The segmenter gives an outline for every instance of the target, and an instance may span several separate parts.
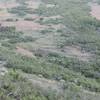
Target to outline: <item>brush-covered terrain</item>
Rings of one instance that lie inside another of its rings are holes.
[[[100,0],[0,0],[0,100],[100,100]]]

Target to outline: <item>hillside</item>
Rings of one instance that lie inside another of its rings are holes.
[[[100,0],[0,0],[0,100],[100,100]]]

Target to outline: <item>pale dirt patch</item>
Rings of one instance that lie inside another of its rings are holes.
[[[92,3],[90,4],[91,10],[90,14],[97,19],[100,20],[100,5],[96,3]]]
[[[12,18],[12,19],[16,17],[16,15],[14,14],[9,13],[7,10],[8,9],[1,9],[0,12],[0,21],[7,20],[5,19],[11,18]]]
[[[55,16],[43,17],[44,20],[42,21],[53,20],[60,19],[64,18],[60,15],[57,15]]]
[[[43,48],[51,48],[55,46],[55,44],[54,40],[55,36],[51,34],[47,34],[49,35],[45,35],[45,37],[41,38],[36,40],[35,42],[31,43],[32,48],[36,49],[35,50]]]
[[[55,25],[51,24],[51,26],[50,24],[51,28],[53,28],[57,30],[58,29],[65,29],[67,27],[62,24],[59,24]]]
[[[18,21],[18,23],[17,21],[15,25],[18,30],[39,30],[47,28],[45,25],[41,25],[38,23],[33,22],[29,21]]]
[[[91,53],[81,50],[81,48],[77,46],[67,46],[61,49],[54,47],[56,46],[51,46],[51,47],[47,45],[48,46],[44,45],[46,46],[43,46],[39,48],[34,47],[37,48],[33,50],[35,53],[40,55],[44,57],[48,56],[48,54],[52,53],[56,53],[62,55],[66,57],[71,57],[74,58],[72,57],[77,58],[82,61],[89,61],[92,57],[93,55]]]
[[[19,46],[26,48],[30,48],[33,52],[35,54],[39,54],[43,56],[45,56],[52,52],[58,52],[58,48],[57,50],[56,48],[55,35],[52,35],[55,33],[51,34],[53,33],[49,34],[48,34],[43,37],[40,38],[33,42],[25,43],[21,43],[17,45],[21,45]]]
[[[38,9],[40,4],[41,4],[41,1],[39,0],[30,0],[25,2],[29,5],[27,6],[34,9]]]
[[[63,18],[61,15],[57,15],[55,16],[45,17],[47,18],[56,19],[59,18],[57,19]]]
[[[45,4],[47,8],[51,8],[58,7],[60,6],[56,4]]]
[[[30,21],[19,20],[19,21],[14,22],[10,22],[4,21],[1,23],[3,27],[4,26],[15,26],[16,28],[16,30],[21,31],[34,30],[42,30],[46,28],[49,28],[45,25],[41,25],[38,23],[37,23]]]
[[[47,9],[48,8],[52,8],[56,6],[53,4],[46,4]]]
[[[3,27],[9,26],[7,27],[15,26],[15,23],[13,22],[2,21],[0,22]]]
[[[0,17],[10,17],[11,16],[6,10],[2,10],[1,12],[0,10]]]
[[[8,72],[7,68],[3,67],[0,67],[0,76],[4,76],[7,72],[8,74]]]
[[[24,17],[27,18],[31,18],[35,20],[35,19],[39,19],[40,17],[36,14],[28,14]]]
[[[15,26],[17,30],[40,30],[46,28],[46,26],[42,25],[38,24],[40,23],[36,23],[29,21],[19,21],[15,23]]]
[[[19,6],[19,4],[15,2],[0,2],[0,8],[4,9],[7,8],[11,8]]]
[[[7,72],[8,73],[7,67],[6,69],[4,66],[6,64],[5,61],[0,61],[0,76],[4,76]]]
[[[46,56],[50,53],[58,52],[55,45],[56,45],[55,41],[54,40],[55,36],[51,34],[48,35],[43,38],[38,39],[38,40],[31,44],[33,48],[34,53],[38,55],[39,54],[44,57]]]
[[[84,51],[86,50],[81,50],[81,48],[77,46],[65,46],[63,50],[63,51],[66,55],[67,57],[67,55],[70,56],[74,56],[78,58],[78,59],[83,61],[87,61],[91,58],[92,54],[89,54],[91,53]]]
[[[20,54],[31,58],[34,57],[32,52],[31,52],[28,50],[18,46],[16,48],[16,52]]]

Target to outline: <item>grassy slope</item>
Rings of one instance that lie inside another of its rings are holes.
[[[54,4],[55,3],[60,6],[59,8],[47,9],[43,6],[42,5],[43,9],[39,9],[34,12],[40,15],[40,14],[44,16],[61,15],[64,17],[60,22],[62,24],[66,26],[65,30],[61,29],[59,34],[58,32],[56,43],[59,48],[61,48],[68,45],[77,45],[89,52],[94,54],[95,56],[92,60],[88,62],[84,62],[77,59],[66,57],[61,56],[63,55],[55,54],[51,54],[46,57],[42,57],[30,58],[17,54],[16,55],[15,49],[16,43],[24,43],[22,38],[23,34],[18,32],[16,32],[16,30],[11,28],[10,32],[0,32],[0,36],[3,36],[0,40],[2,44],[0,48],[0,56],[1,60],[3,60],[7,61],[6,68],[11,68],[9,73],[1,79],[3,81],[1,86],[0,89],[0,96],[2,100],[16,100],[17,97],[21,98],[21,100],[72,100],[75,98],[78,100],[85,100],[89,99],[94,100],[99,100],[100,95],[99,97],[98,93],[100,92],[100,67],[99,69],[100,64],[99,60],[100,56],[99,55],[100,50],[99,41],[100,43],[99,35],[96,28],[100,27],[100,22],[90,16],[89,12],[90,10],[88,6],[87,5],[87,0],[83,1],[79,0],[61,0],[47,0],[49,1],[42,0],[45,2]],[[41,74],[44,77],[48,79],[53,79],[58,81],[63,80],[65,81],[64,86],[63,95],[56,95],[55,93],[51,92],[46,94],[41,89],[33,88],[27,81],[23,79],[23,76],[19,77],[21,72],[17,72],[14,70],[18,70],[19,69],[27,73],[35,74],[37,75]],[[18,86],[20,87],[20,94],[16,93]],[[44,24],[53,23],[54,25],[54,21],[52,22],[46,22],[45,23],[41,22],[40,23]],[[11,39],[5,42],[2,38],[7,39]],[[23,45],[27,47],[27,43]],[[30,43],[30,40],[26,42]],[[56,21],[59,23],[59,20]],[[33,43],[34,41],[35,40],[31,41]],[[44,35],[44,39],[45,41],[45,37]],[[69,30],[66,29],[71,29]]]

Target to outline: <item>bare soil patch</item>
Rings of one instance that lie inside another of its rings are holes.
[[[56,6],[53,4],[47,4],[46,7],[48,8],[52,8]]]
[[[0,21],[4,20],[8,18],[14,18],[16,16],[14,14],[8,13],[6,9],[4,9],[0,11]]]
[[[0,2],[0,8],[4,9],[7,8],[11,8],[19,6],[19,4],[15,2]]]
[[[43,17],[44,21],[51,20],[61,19],[64,18],[60,15],[57,15],[55,16]]]
[[[17,29],[22,30],[40,30],[48,27],[44,26],[46,25],[41,25],[38,23],[33,22],[29,21],[19,21],[15,23],[17,25],[15,25]]]
[[[48,27],[44,25],[39,25],[41,24],[30,21],[18,20],[20,21],[13,22],[9,22],[5,21],[1,22],[2,26],[15,26],[17,28],[15,29],[19,31],[32,30],[42,30],[46,28],[48,28]]]
[[[46,26],[42,25],[41,25],[38,23],[36,23],[28,21],[20,21],[16,22],[16,28],[20,30],[41,30],[47,28]]]
[[[18,46],[16,48],[16,52],[20,54],[25,56],[33,58],[31,57],[33,57],[33,53],[28,50]]]
[[[91,6],[91,10],[90,14],[97,19],[100,20],[100,5],[96,3],[91,3],[90,6]]]
[[[83,61],[87,61],[91,58],[92,54],[88,52],[84,51],[86,50],[80,50],[82,49],[78,46],[65,46],[63,50],[63,51],[66,55],[67,56],[74,56],[78,58],[78,59]]]
[[[0,61],[0,77],[2,74],[2,76],[6,74],[7,73],[8,73],[7,67],[6,69],[4,66],[6,62],[4,61]]]
[[[25,2],[29,5],[27,6],[34,9],[38,9],[38,8],[41,3],[41,1],[39,0],[30,0]]]
[[[7,17],[11,16],[6,10],[2,10],[1,12],[0,10],[0,17]]]
[[[36,14],[28,14],[24,17],[27,18],[31,18],[35,20],[41,18]]]
[[[57,53],[62,55],[66,57],[72,57],[77,58],[82,61],[89,61],[91,59],[92,55],[91,53],[81,50],[81,48],[80,47],[72,46],[67,46],[62,49],[56,48],[57,47],[50,48],[46,47],[42,47],[39,49],[34,50],[34,52],[38,55],[44,56],[44,57],[51,53]]]
[[[58,29],[63,29],[67,27],[62,24],[53,25],[52,23],[51,27],[57,30]]]

